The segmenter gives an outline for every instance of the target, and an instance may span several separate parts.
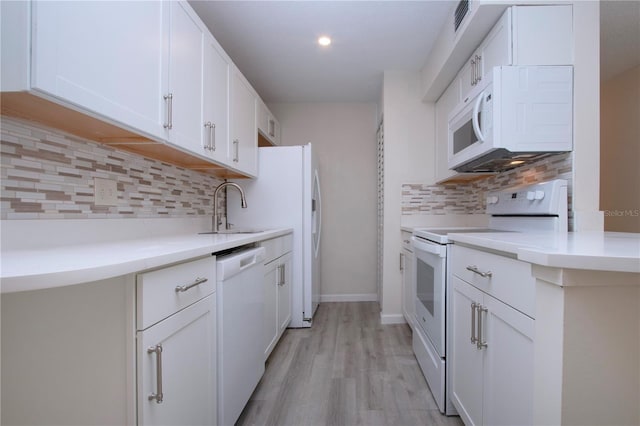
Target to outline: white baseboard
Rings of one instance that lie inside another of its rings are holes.
[[[371,293],[369,294],[322,294],[320,298],[320,302],[365,302],[378,301],[377,293]]]
[[[402,324],[406,323],[406,321],[403,314],[386,315],[381,313],[380,317],[381,323],[381,324],[385,325],[396,324]]]

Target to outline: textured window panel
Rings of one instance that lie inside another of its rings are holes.
[[[105,145],[64,133],[60,131],[10,118],[2,117],[0,124],[0,159],[1,163],[0,184],[1,219],[51,219],[192,217],[204,215],[209,216],[213,213],[213,191],[222,181],[214,177],[126,152],[115,150]],[[94,201],[94,181],[96,177],[117,181],[118,203],[114,206],[95,206]]]

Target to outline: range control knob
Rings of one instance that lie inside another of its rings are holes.
[[[487,204],[495,204],[497,203],[499,199],[498,196],[492,195],[493,196],[488,196],[486,202],[487,200]]]
[[[527,200],[532,201],[535,199],[535,192],[533,191],[528,191],[527,194]]]
[[[537,190],[536,192],[535,190],[535,200],[542,200],[544,198],[545,194],[545,192],[541,190]]]

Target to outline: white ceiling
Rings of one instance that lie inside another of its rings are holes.
[[[225,50],[266,102],[378,102],[381,91],[383,70],[418,70],[422,68],[436,38],[458,0],[378,1],[316,1],[308,0],[286,1],[207,1],[191,0],[190,3]],[[640,63],[640,1],[603,0],[601,6],[601,79],[605,80]],[[327,48],[322,48],[315,43],[319,35],[330,35],[334,42]]]
[[[434,41],[455,2],[449,1],[189,1],[193,7],[225,50],[266,102],[378,102],[381,93],[383,70],[420,70],[425,63]],[[316,41],[320,35],[329,35],[333,41],[329,48],[321,48]]]

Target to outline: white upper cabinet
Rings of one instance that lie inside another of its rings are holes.
[[[35,1],[31,2],[2,2],[2,69],[1,90],[13,94],[3,97],[2,112],[32,119],[95,140],[188,168],[217,171],[221,177],[234,176],[256,177],[257,173],[256,93],[225,53],[186,1],[94,1],[88,2]],[[279,134],[277,122],[270,114],[264,133],[275,141]]]
[[[511,13],[510,8],[504,14],[486,37],[467,62],[464,68],[460,72],[458,79],[461,93],[465,100],[475,87],[481,84],[483,77],[495,66],[512,64]]]
[[[572,5],[546,5],[544,6],[515,6],[508,8],[463,66],[453,84],[459,84],[461,101],[468,101],[482,85],[483,80],[493,67],[504,65],[571,65],[573,61],[572,38]]]
[[[203,126],[205,133],[203,140],[203,147],[208,155],[215,160],[225,163],[228,161],[229,121],[229,75],[230,67],[229,62],[218,45],[213,38],[208,38],[205,43],[204,53],[203,106]]]
[[[167,130],[168,141],[193,153],[204,154],[202,143],[205,132],[202,116],[203,96],[203,57],[204,35],[203,31],[195,20],[185,8],[187,4],[176,2],[169,2],[170,12],[169,37],[168,86],[166,92],[163,96],[165,107],[165,115],[164,126]]]
[[[248,175],[257,176],[257,138],[256,123],[255,102],[256,96],[248,82],[247,82],[238,69],[234,67],[232,73],[230,108],[231,134],[230,154],[231,162],[230,166]]]
[[[258,131],[262,137],[263,137],[272,145],[280,145],[280,124],[262,100],[258,97],[256,100],[256,118]]]
[[[159,2],[42,2],[31,3],[32,21],[32,59],[31,88],[79,107],[133,127],[153,136],[162,137],[164,130],[162,126],[162,101],[163,86],[161,70],[163,66],[164,54],[163,48],[165,3]],[[28,15],[29,3],[24,3],[20,5]]]
[[[481,175],[477,173],[459,173],[448,169],[447,147],[448,143],[448,117],[452,110],[461,103],[465,103],[474,98],[483,86],[483,81],[495,66],[512,65],[569,65],[573,64],[572,33],[572,5],[546,5],[542,6],[514,6],[507,9],[460,70],[454,79],[436,102],[435,159],[436,182],[471,180]]]

